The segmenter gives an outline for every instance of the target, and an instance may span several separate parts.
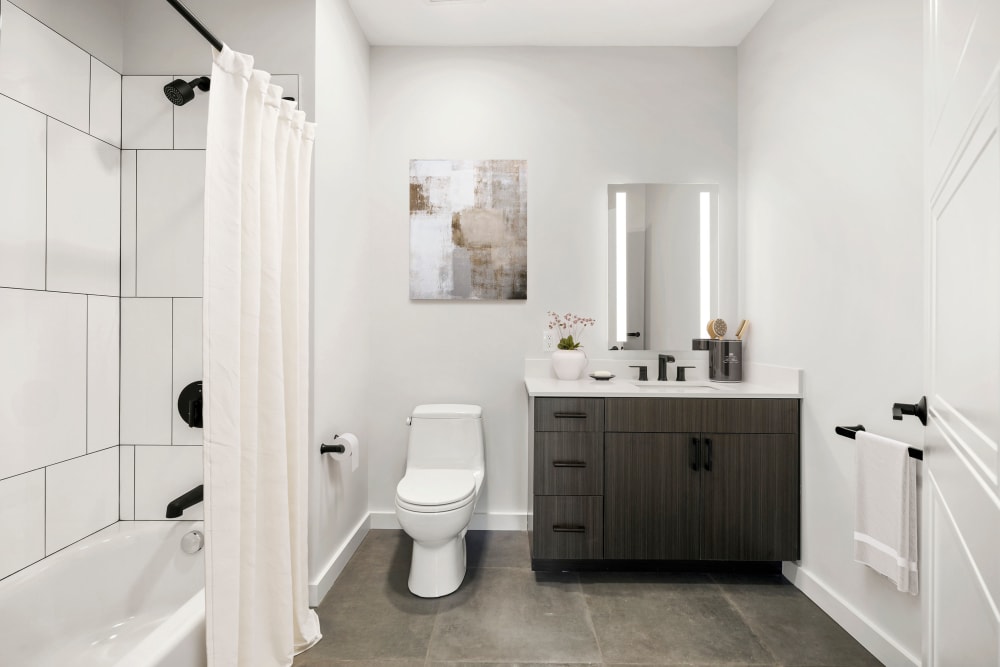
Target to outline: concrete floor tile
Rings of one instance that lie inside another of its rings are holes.
[[[527,531],[469,531],[466,536],[467,550],[467,562],[469,568],[502,567],[530,569],[531,565],[530,554],[527,535]]]
[[[427,657],[433,661],[517,662],[601,662],[601,656],[587,616],[587,610],[576,575],[537,575],[527,570],[508,568],[483,568],[469,571],[464,585],[456,592],[442,601]]]

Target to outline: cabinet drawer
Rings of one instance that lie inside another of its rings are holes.
[[[603,470],[604,458],[603,433],[540,432],[535,434],[534,463],[534,493],[540,495],[603,495]]]
[[[603,557],[603,498],[599,496],[535,496],[534,504],[532,557],[538,559],[599,559]]]
[[[701,431],[717,433],[784,433],[795,434],[799,432],[799,399],[709,399],[705,400],[704,425]]]
[[[604,398],[536,398],[535,403],[535,431],[602,432],[604,428]]]
[[[649,398],[606,398],[607,420],[607,432],[681,433],[698,432],[702,430],[704,403],[710,402],[706,399],[692,399],[653,397]],[[730,402],[713,399],[712,402]]]

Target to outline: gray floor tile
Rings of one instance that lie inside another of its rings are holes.
[[[601,657],[587,615],[585,604],[576,575],[537,575],[527,570],[508,568],[469,569],[465,582],[460,589],[442,601],[428,654],[429,659],[435,661],[512,662],[601,662]]]
[[[726,597],[739,611],[745,621],[782,664],[823,667],[879,666],[880,662],[800,591],[790,584],[757,583],[722,583],[720,587]]]
[[[673,665],[692,664],[727,664],[770,665],[776,662],[775,658],[757,638],[708,576],[681,573],[671,574],[581,575],[581,582],[604,659],[607,663],[627,663]]]
[[[317,610],[324,637],[318,645],[309,651],[311,660],[358,660],[425,659],[438,605],[439,600],[418,598],[409,592],[407,582],[412,542],[400,531],[371,531]]]
[[[467,552],[468,568],[501,567],[530,569],[530,554],[527,535],[527,531],[469,531],[466,536]]]

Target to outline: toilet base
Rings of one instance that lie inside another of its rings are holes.
[[[425,598],[435,598],[447,595],[458,589],[464,579],[466,571],[466,556],[465,529],[460,535],[444,541],[424,543],[414,541],[408,584],[409,589],[414,595]]]

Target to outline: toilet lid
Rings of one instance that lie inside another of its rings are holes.
[[[397,498],[408,505],[423,506],[432,511],[439,506],[464,504],[475,492],[475,481],[471,472],[467,470],[443,469],[409,469],[397,487]]]

